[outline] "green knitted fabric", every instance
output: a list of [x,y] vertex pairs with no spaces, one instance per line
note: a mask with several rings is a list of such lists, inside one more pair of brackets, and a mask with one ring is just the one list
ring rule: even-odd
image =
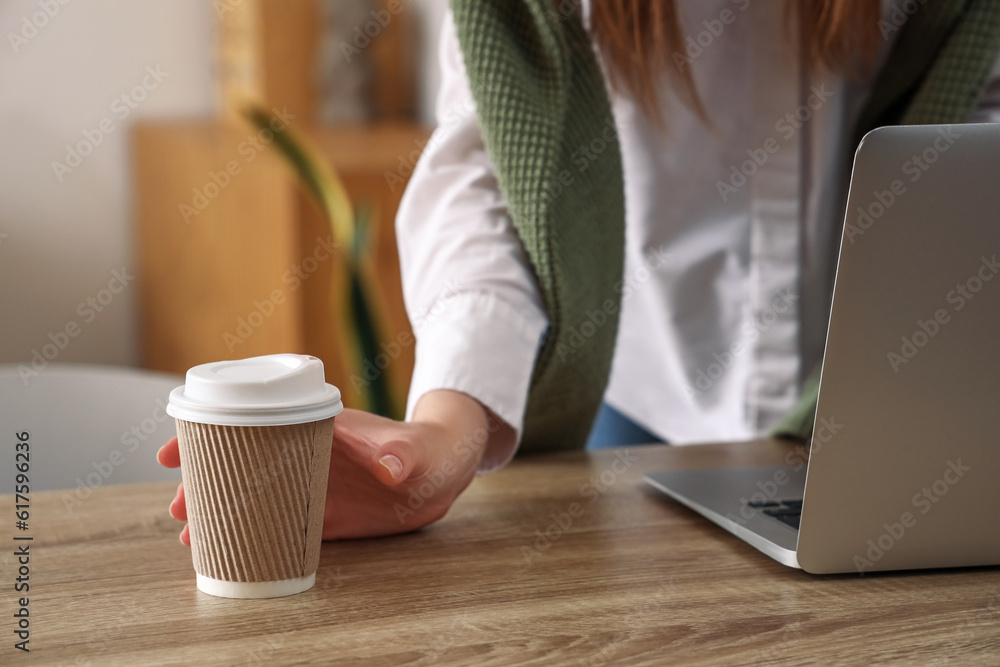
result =
[[545,300],[550,326],[544,345],[536,361],[528,403],[521,449],[525,452],[579,448],[585,443],[607,385],[616,334],[624,253],[624,203],[622,165],[608,93],[589,38],[577,12],[559,16],[552,0],[451,0],[456,28],[486,145],[514,225],[527,252]]
[[[871,97],[862,111],[854,136],[854,146],[858,144],[865,133],[879,126],[898,124],[941,124],[966,122],[981,98],[989,74],[1000,50],[1000,0],[929,0],[903,26],[893,50],[876,80]],[[795,406],[771,431],[772,436],[804,440],[811,438],[819,387],[819,368],[813,370]]]

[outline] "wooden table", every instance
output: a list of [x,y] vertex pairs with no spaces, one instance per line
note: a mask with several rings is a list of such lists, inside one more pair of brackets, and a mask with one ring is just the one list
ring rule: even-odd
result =
[[[268,600],[217,599],[196,591],[189,551],[177,541],[178,524],[165,513],[175,487],[167,483],[102,488],[70,514],[57,492],[37,493],[31,498],[30,655],[14,649],[11,584],[16,568],[11,548],[3,548],[0,664],[140,665],[325,664],[489,665],[712,664],[1000,664],[1000,568],[871,575],[813,576],[780,565],[682,507],[652,492],[640,481],[643,471],[664,468],[778,463],[788,448],[775,441],[689,448],[650,447],[588,455],[577,453],[518,460],[502,471],[477,479],[445,519],[429,530],[405,536],[324,544],[316,588],[298,596]],[[2,496],[0,515],[11,518],[13,498]]]

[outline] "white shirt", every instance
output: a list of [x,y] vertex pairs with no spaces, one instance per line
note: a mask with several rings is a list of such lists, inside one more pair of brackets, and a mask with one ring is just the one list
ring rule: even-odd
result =
[[[742,0],[680,0],[682,34],[691,37],[690,50],[676,56],[690,68],[711,124],[707,125],[679,101],[668,81],[660,89],[668,131],[657,128],[625,93],[613,93],[612,100],[624,167],[626,203],[625,282],[619,332],[605,402],[673,444],[750,438],[766,430],[793,405],[802,382],[822,355],[846,191],[849,137],[869,87],[825,72],[807,73],[799,66],[793,39],[787,37],[783,3]],[[485,148],[450,13],[443,26],[441,49],[442,85],[437,104],[438,126],[413,173],[396,219],[405,302],[417,338],[416,361],[407,408],[408,419],[421,396],[434,389],[455,389],[476,398],[520,433],[532,369],[547,323],[541,296],[511,221]],[[1000,121],[1000,86],[995,78],[975,120]],[[482,469],[503,465],[515,452],[517,441],[490,443]]]

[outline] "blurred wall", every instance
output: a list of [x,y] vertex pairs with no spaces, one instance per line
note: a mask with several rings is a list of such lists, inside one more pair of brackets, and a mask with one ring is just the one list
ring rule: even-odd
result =
[[[138,119],[208,116],[217,112],[218,98],[214,75],[214,10],[211,0],[3,0],[0,4],[0,228],[0,312],[4,312],[0,334],[0,363],[28,361],[49,342],[60,347],[53,362],[89,362],[128,365],[137,363],[136,291],[132,276],[131,193],[127,141],[129,126]],[[429,120],[436,87],[437,27],[448,0],[414,0],[411,7],[419,13],[422,73],[421,102],[424,118]]]

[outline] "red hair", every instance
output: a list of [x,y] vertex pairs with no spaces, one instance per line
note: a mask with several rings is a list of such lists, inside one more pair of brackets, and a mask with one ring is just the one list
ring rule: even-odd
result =
[[[627,90],[646,113],[662,121],[659,101],[656,93],[658,81],[664,74],[672,81],[681,100],[702,117],[706,118],[692,75],[686,53],[687,44],[679,22],[676,0],[594,0],[591,4],[593,35],[611,69],[612,83],[616,88]],[[799,21],[801,26],[799,50],[804,63],[812,70],[822,67],[847,76],[858,76],[871,67],[877,53],[879,40],[878,23],[881,10],[880,0],[786,0],[786,21]],[[748,6],[751,0],[733,0],[732,14],[737,14]]]

